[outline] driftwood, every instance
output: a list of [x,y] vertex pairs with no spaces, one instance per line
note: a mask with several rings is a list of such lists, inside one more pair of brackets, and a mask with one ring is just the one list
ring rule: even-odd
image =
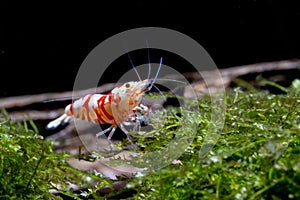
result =
[[[223,69],[208,71],[184,73],[183,76],[192,82],[191,87],[185,88],[184,95],[185,97],[189,97],[191,88],[196,93],[202,94],[207,92],[209,87],[210,92],[214,91],[217,92],[224,87],[227,87],[235,79],[240,76],[250,74],[271,71],[290,70],[299,68],[300,64],[300,59],[295,60],[287,60],[272,62],[260,63],[248,65],[234,67]],[[61,114],[64,110],[58,109],[52,110],[47,107],[48,111],[24,110],[23,107],[37,103],[44,103],[52,99],[72,99],[72,95],[78,97],[91,93],[103,93],[112,89],[115,84],[109,83],[101,86],[95,89],[94,88],[77,91],[68,91],[60,93],[50,93],[31,95],[10,97],[0,98],[0,108],[10,109],[14,107],[14,111],[10,113],[12,120],[19,121],[30,119],[37,120],[43,120],[52,119]],[[174,76],[170,75],[168,79],[180,80],[180,77],[175,75]],[[221,77],[221,79],[215,78],[217,77]]]
[[[270,72],[283,71],[287,70],[287,71],[299,68],[300,66],[300,62],[299,58],[294,60],[285,60],[281,61],[260,63],[240,66],[232,67],[223,69],[208,71],[197,72],[193,72],[182,74],[187,79],[193,80],[192,81],[191,87],[186,87],[184,93],[184,97],[192,97],[194,92],[199,96],[201,96],[209,91],[211,93],[215,93],[222,92],[223,88],[229,86],[236,78],[247,75],[264,73],[265,72]],[[288,77],[281,77],[285,75],[278,74],[272,77],[268,77],[273,81],[282,80],[283,79],[288,79]],[[180,76],[167,76],[171,79],[180,80]]]
[[0,99],[0,108],[6,108],[21,107],[36,103],[41,103],[57,99],[70,99],[73,97],[71,96],[78,97],[83,96],[90,93],[101,93],[106,92],[110,90],[114,87],[114,83],[109,83],[101,86],[97,88],[93,88],[77,91],[69,91],[57,93],[48,93],[33,95],[29,95],[12,97],[8,97]]

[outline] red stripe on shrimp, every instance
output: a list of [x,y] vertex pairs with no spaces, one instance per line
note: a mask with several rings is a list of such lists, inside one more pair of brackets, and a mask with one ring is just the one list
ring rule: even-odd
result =
[[74,115],[73,110],[73,104],[70,104],[69,110],[71,115]]
[[91,121],[89,109],[89,103],[92,96],[92,94],[88,95],[88,96],[82,106],[82,109],[86,111],[85,113],[86,115],[86,119],[82,119],[84,120]]
[[109,99],[110,95],[105,95],[103,96],[99,99],[97,103],[99,104],[97,105],[100,105],[101,110],[105,116],[105,117],[111,121],[115,120],[114,119],[113,116],[108,113],[105,107],[105,100],[108,96]]
[[96,112],[97,117],[98,118],[94,120],[95,122],[99,124],[106,123],[107,123],[103,117],[102,118],[102,114],[99,109],[95,108],[94,109],[95,114]]

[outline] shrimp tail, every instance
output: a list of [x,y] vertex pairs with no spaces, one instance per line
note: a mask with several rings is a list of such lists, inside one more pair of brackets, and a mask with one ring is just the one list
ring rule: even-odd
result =
[[60,125],[62,125],[69,122],[72,117],[67,115],[68,114],[64,114],[62,115],[56,119],[47,124],[46,129],[51,130],[55,129]]

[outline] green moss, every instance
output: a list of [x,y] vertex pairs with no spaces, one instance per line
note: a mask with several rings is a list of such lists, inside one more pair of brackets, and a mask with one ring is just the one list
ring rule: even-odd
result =
[[[130,182],[129,187],[138,188],[138,194],[132,199],[300,199],[300,193],[300,88],[299,80],[295,80],[289,88],[279,87],[287,93],[283,95],[275,95],[268,92],[251,89],[251,91],[243,91],[237,88],[226,93],[226,103],[225,124],[214,147],[210,150],[208,155],[204,157],[199,157],[199,152],[211,124],[209,116],[214,106],[210,104],[208,97],[203,98],[198,102],[200,113],[193,119],[200,123],[197,134],[192,144],[179,159],[182,161],[183,165],[170,165],[156,172],[137,177]],[[156,140],[164,140],[163,136],[156,136]],[[278,87],[275,83],[271,85]]]
[[[189,109],[169,108],[164,114],[164,123],[157,123],[157,129],[152,132],[143,133],[145,137],[133,136],[134,141],[141,147],[138,151],[141,155],[168,148],[168,144],[176,138],[180,138],[191,143],[178,158],[183,165],[168,165],[158,170],[146,173],[141,173],[131,178],[121,178],[129,182],[128,187],[102,198],[128,192],[132,188],[137,192],[131,199],[300,199],[300,193],[300,98],[300,81],[296,79],[288,89],[276,84],[261,80],[264,84],[268,84],[281,89],[285,94],[276,95],[247,86],[248,92],[238,88],[226,92],[226,103],[224,127],[217,134],[216,141],[206,140],[217,125],[211,120],[211,114],[218,109],[218,105],[213,103],[210,97],[206,96],[191,104],[191,108],[196,109],[200,112],[190,112]],[[30,127],[25,123],[13,123],[6,115],[6,120],[0,123],[0,199],[59,199],[59,197],[48,192],[60,185],[59,193],[75,198],[86,197],[99,200],[99,190],[104,186],[111,186],[111,182],[94,173],[81,172],[67,165],[66,160],[72,156],[65,154],[56,154],[53,150],[51,141],[46,141],[38,134],[34,124],[30,121]],[[68,187],[69,183],[88,188],[79,194],[74,194]],[[99,182],[93,187],[86,177],[91,177]],[[190,133],[193,124],[197,124],[195,135]],[[203,155],[198,153],[203,149],[207,149],[209,154]],[[187,115],[188,122],[182,126],[183,120]],[[236,81],[245,87],[245,81]],[[136,163],[147,167],[147,163],[140,163]]]
[[87,187],[92,184],[88,181],[87,176],[92,177],[100,182],[100,185],[108,184],[108,181],[98,176],[82,172],[71,167],[67,163],[67,159],[72,156],[65,154],[58,154],[54,152],[52,142],[44,139],[39,135],[33,122],[29,122],[30,126],[25,123],[15,123],[10,120],[4,109],[1,115],[6,119],[0,122],[0,199],[62,199],[57,195],[52,194],[48,191],[55,189],[62,195],[79,199],[80,195],[74,194],[72,190],[68,188],[71,182],[72,183],[80,187]]

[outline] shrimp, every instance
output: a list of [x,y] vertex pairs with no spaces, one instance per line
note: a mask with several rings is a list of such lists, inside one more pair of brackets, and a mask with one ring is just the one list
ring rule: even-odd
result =
[[149,73],[147,79],[141,80],[135,68],[133,67],[138,76],[139,81],[133,81],[127,82],[117,87],[116,87],[107,94],[89,94],[81,98],[66,106],[64,114],[49,123],[46,127],[48,129],[54,129],[60,125],[60,124],[69,122],[73,118],[75,118],[95,123],[96,124],[111,124],[110,127],[96,134],[96,138],[110,131],[108,138],[109,142],[118,126],[126,135],[128,140],[132,143],[129,133],[124,126],[126,124],[130,121],[136,125],[141,121],[145,121],[148,116],[150,111],[149,108],[141,103],[143,97],[146,91],[150,91],[157,79],[162,63],[162,58],[160,58],[160,63],[156,74],[153,79],[149,79],[150,73],[150,64],[149,67]]

